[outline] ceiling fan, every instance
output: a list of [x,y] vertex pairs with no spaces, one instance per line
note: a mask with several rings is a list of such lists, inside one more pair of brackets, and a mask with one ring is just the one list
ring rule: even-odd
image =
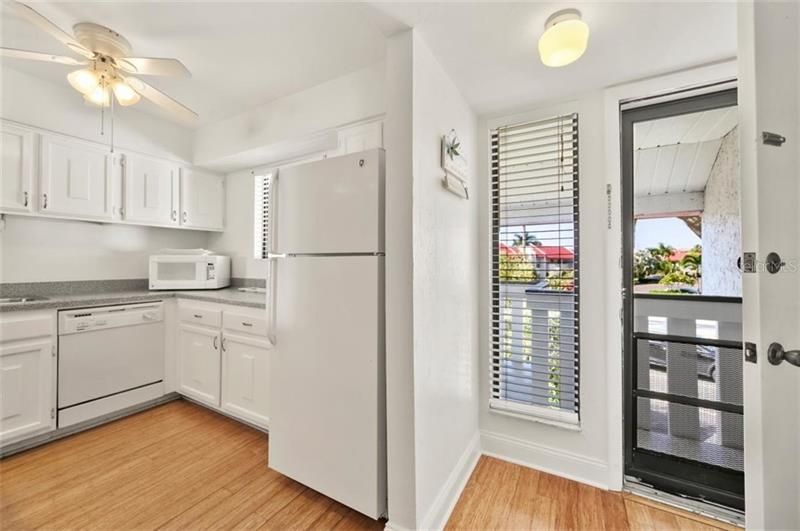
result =
[[101,25],[85,22],[78,23],[73,26],[74,36],[64,31],[29,6],[15,1],[3,1],[3,8],[10,10],[61,42],[69,49],[83,58],[77,59],[72,57],[8,48],[0,48],[0,56],[84,67],[68,74],[67,79],[71,86],[83,95],[85,100],[102,108],[113,106],[115,100],[119,105],[126,106],[136,104],[143,97],[185,122],[193,122],[199,116],[194,111],[133,75],[167,76],[188,78],[192,75],[179,60],[170,58],[153,58],[131,57],[131,45],[122,35]]

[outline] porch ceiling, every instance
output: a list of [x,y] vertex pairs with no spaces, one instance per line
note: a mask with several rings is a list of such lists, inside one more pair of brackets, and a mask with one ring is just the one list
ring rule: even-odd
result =
[[646,196],[692,192],[700,192],[704,190],[724,136],[730,132],[737,124],[737,107],[726,108],[637,123],[634,128],[634,147],[635,151],[634,164],[634,194],[639,197]]

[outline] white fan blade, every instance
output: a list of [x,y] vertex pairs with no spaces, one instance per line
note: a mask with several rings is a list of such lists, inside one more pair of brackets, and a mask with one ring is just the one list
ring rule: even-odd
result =
[[30,22],[55,38],[75,52],[88,58],[94,58],[94,53],[83,46],[70,34],[65,32],[45,17],[27,5],[14,1],[6,1],[4,6]]
[[138,94],[173,114],[177,117],[186,122],[193,123],[198,117],[197,113],[150,85],[136,78],[130,77],[123,78]]
[[181,77],[190,78],[191,74],[187,68],[179,60],[170,58],[146,58],[125,57],[121,58],[114,58],[120,68],[132,74],[164,76]]
[[77,66],[85,65],[89,62],[70,57],[54,55],[39,52],[7,48],[0,48],[0,56],[30,60],[41,61],[63,64],[64,65]]

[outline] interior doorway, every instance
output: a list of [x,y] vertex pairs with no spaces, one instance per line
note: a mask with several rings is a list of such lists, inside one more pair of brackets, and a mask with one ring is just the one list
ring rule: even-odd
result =
[[625,109],[621,113],[622,137],[624,356],[625,481],[736,510],[744,511],[744,470],[741,272],[736,261],[741,255],[741,230],[737,93],[735,88]]

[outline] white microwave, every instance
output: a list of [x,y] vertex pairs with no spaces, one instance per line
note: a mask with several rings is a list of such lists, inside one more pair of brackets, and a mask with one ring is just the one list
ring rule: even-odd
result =
[[230,286],[230,256],[207,254],[203,255],[189,254],[163,254],[150,256],[149,267],[149,289],[153,290],[216,289]]

